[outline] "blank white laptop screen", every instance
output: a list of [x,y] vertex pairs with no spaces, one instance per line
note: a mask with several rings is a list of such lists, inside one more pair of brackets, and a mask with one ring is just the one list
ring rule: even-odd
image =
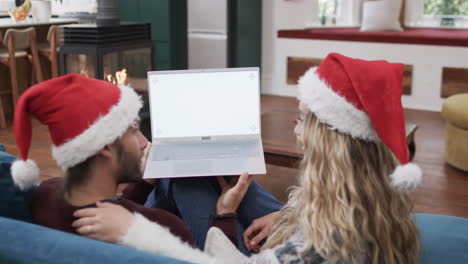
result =
[[202,72],[178,73],[158,73],[150,75],[150,85],[152,129],[152,138],[192,137],[259,134],[260,129],[259,110],[259,80],[258,71],[254,70],[246,71]]

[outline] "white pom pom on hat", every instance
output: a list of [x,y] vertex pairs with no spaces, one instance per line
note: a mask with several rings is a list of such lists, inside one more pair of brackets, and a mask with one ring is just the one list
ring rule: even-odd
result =
[[39,176],[40,172],[39,168],[33,160],[28,159],[27,161],[21,160],[14,161],[11,167],[11,172],[14,184],[22,190],[26,190],[35,185]]
[[422,172],[419,166],[418,166],[413,163],[406,163],[408,164],[398,166],[395,170],[390,176],[390,180],[393,186],[402,191],[412,191],[421,183],[422,179]]

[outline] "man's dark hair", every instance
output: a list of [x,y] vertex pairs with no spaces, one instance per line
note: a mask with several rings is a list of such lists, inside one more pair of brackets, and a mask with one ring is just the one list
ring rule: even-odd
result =
[[97,156],[97,154],[90,157],[84,161],[68,169],[65,173],[63,188],[63,192],[70,194],[73,189],[77,186],[83,185],[84,184],[89,180],[90,170],[92,165],[94,161]]

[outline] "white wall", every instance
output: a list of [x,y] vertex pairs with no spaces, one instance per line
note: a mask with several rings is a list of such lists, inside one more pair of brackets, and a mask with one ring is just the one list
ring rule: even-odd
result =
[[262,93],[268,93],[274,88],[273,79],[275,75],[275,68],[278,59],[277,40],[278,42],[277,33],[278,29],[292,29],[303,28],[307,25],[317,23],[318,19],[317,12],[317,0],[263,0],[262,3],[262,83]]
[[61,15],[68,12],[83,12],[96,13],[97,11],[97,0],[78,0],[80,1],[74,0],[51,0],[52,10],[52,14],[57,15]]
[[287,56],[323,58],[330,52],[338,52],[347,56],[370,60],[385,59],[392,62],[398,62],[413,65],[413,72],[412,95],[402,97],[403,106],[407,108],[436,111],[440,111],[444,100],[440,97],[442,66],[468,68],[468,47],[456,47],[425,45],[375,43],[317,40],[312,40],[277,38],[277,30],[282,29],[294,28],[298,29],[304,28],[312,16],[308,16],[315,11],[307,11],[312,4],[313,0],[298,0],[294,1],[276,0],[269,1],[265,0],[263,4],[264,21],[263,26],[262,61],[262,93],[287,96],[296,96],[296,86],[287,84]]

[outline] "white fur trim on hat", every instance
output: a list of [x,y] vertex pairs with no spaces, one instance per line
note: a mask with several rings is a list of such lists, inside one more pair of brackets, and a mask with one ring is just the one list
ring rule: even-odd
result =
[[52,146],[52,155],[60,166],[65,170],[84,161],[88,158],[94,155],[106,145],[115,141],[118,137],[122,136],[127,129],[135,120],[142,105],[141,99],[132,88],[125,86],[120,86],[121,92],[121,96],[118,103],[111,108],[107,115],[101,117],[86,130],[81,134],[65,143],[59,146]]
[[12,177],[14,184],[20,188],[21,190],[25,190],[30,188],[36,183],[39,176],[40,172],[39,168],[33,160],[28,159],[27,161],[22,160],[18,160],[14,161],[10,168]]
[[298,98],[302,103],[306,104],[310,111],[313,112],[320,122],[328,124],[332,130],[337,130],[343,133],[351,135],[352,137],[359,138],[364,140],[377,142],[379,139],[373,126],[368,116],[365,112],[358,109],[342,97],[333,91],[326,82],[321,80],[315,72],[317,67],[315,67],[308,70],[298,81]]
[[184,242],[178,237],[172,234],[167,227],[162,226],[158,223],[152,222],[141,215],[137,213],[134,213],[132,222],[129,227],[126,233],[118,239],[118,243],[130,247],[149,252],[193,263],[215,263],[215,259],[197,249],[193,248],[188,244]]
[[421,183],[422,179],[422,172],[419,166],[413,163],[409,163],[407,164],[398,166],[395,170],[390,176],[391,183],[398,189],[404,191],[412,191]]

